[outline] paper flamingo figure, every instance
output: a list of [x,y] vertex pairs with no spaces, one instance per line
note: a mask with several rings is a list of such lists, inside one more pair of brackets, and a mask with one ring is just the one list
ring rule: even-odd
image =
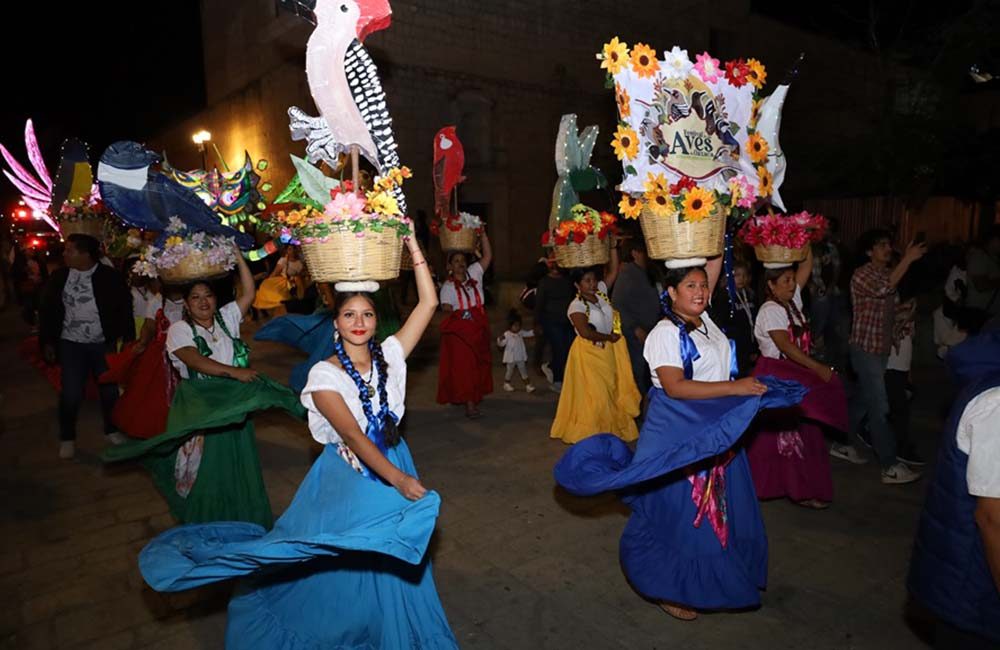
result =
[[[400,165],[390,116],[376,66],[362,44],[367,35],[390,26],[391,10],[388,0],[282,0],[283,5],[316,25],[307,45],[306,68],[311,94],[321,116],[313,118],[295,106],[289,109],[290,125],[293,139],[307,141],[306,153],[310,162],[324,161],[335,169],[339,166],[338,157],[355,144],[363,156],[380,172]],[[404,215],[406,211],[405,198],[398,190],[395,195]]]
[[434,138],[433,172],[432,174],[435,187],[435,213],[442,218],[450,213],[449,205],[451,194],[455,187],[466,179],[462,174],[465,160],[464,149],[458,137],[454,126],[448,126],[441,129]]
[[559,220],[567,218],[572,207],[580,202],[579,192],[604,188],[608,184],[600,170],[589,164],[599,131],[597,126],[589,126],[579,132],[576,114],[565,114],[561,119],[555,149],[555,161],[558,177],[554,190],[549,222],[549,229],[555,228]]
[[53,184],[51,176],[44,162],[36,137],[32,121],[28,119],[25,126],[25,145],[30,163],[34,170],[34,174],[18,162],[7,148],[0,144],[0,152],[11,171],[3,170],[4,174],[19,191],[25,204],[40,213],[42,219],[54,229],[60,231],[59,226],[51,216]]
[[193,192],[162,173],[152,169],[152,165],[161,161],[160,156],[135,142],[120,141],[113,144],[102,154],[98,167],[98,182],[103,200],[113,213],[130,226],[153,231],[165,231],[172,217],[178,217],[190,231],[234,237],[241,248],[248,249],[254,244],[251,237],[222,224],[218,215]]

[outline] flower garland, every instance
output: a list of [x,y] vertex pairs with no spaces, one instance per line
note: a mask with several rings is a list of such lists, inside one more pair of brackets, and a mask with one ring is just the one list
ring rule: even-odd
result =
[[363,196],[354,190],[352,181],[344,181],[330,192],[331,200],[320,210],[310,205],[305,205],[295,209],[278,211],[262,224],[264,230],[286,242],[295,244],[304,243],[325,242],[331,234],[341,232],[350,232],[362,239],[367,232],[379,233],[394,229],[400,237],[411,235],[411,222],[401,211],[394,192],[405,180],[413,177],[408,167],[391,169],[375,179],[372,190],[365,192]]
[[224,266],[227,271],[235,268],[237,260],[232,238],[219,235],[209,235],[203,232],[191,232],[178,217],[172,217],[162,237],[163,241],[161,246],[152,245],[146,248],[134,268],[135,273],[154,278],[158,277],[160,269],[171,269],[177,266],[188,257],[198,255],[203,256],[209,266]]
[[457,232],[464,228],[474,229],[478,232],[482,230],[483,222],[480,217],[461,210],[457,215],[447,215],[443,221],[438,218],[433,219],[430,225],[430,229],[433,235],[439,236],[442,225],[452,232]]
[[570,210],[570,217],[560,220],[554,229],[543,233],[541,240],[542,246],[549,246],[553,244],[560,246],[570,243],[582,244],[588,236],[595,235],[601,240],[618,233],[615,216],[607,212],[600,212],[582,204],[576,204]]
[[799,249],[812,242],[821,241],[825,235],[828,223],[824,216],[803,211],[795,214],[768,214],[756,216],[748,219],[739,232],[740,238],[749,246],[776,246],[792,249]]
[[104,205],[102,200],[97,195],[92,195],[83,202],[78,205],[74,205],[68,201],[63,203],[57,215],[57,219],[60,223],[73,222],[102,219],[111,215]]
[[[685,175],[672,184],[662,173],[649,173],[642,194],[623,192],[618,207],[623,218],[637,219],[646,207],[656,216],[696,222],[706,218],[718,207],[724,208],[735,221],[740,222],[749,217],[760,200],[768,200],[772,193],[772,177],[766,166],[771,147],[764,137],[756,131],[762,98],[761,92],[767,80],[767,69],[756,59],[736,59],[723,63],[706,52],[696,55],[694,63],[689,59],[687,51],[675,46],[658,61],[656,50],[643,43],[637,43],[631,48],[617,37],[611,39],[596,56],[606,73],[606,87],[614,90],[620,120],[611,142],[616,157],[623,163],[626,178],[638,173],[631,163],[643,155],[639,134],[626,120],[633,117],[632,99],[627,90],[614,78],[621,73],[640,79],[650,78],[658,98],[666,91],[664,82],[683,80],[695,77],[706,84],[724,87],[741,88],[749,84],[752,88],[752,107],[744,135],[737,133],[740,128],[734,127],[734,137],[757,175],[754,179],[743,173],[728,176],[725,186],[706,187]],[[725,115],[725,97],[720,97],[716,108]],[[661,147],[659,155],[666,156]]]

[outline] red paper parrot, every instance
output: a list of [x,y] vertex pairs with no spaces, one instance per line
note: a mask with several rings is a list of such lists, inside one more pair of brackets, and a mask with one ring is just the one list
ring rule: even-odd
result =
[[453,189],[466,178],[462,175],[465,160],[463,147],[456,133],[456,127],[448,126],[441,129],[434,138],[433,179],[435,186],[435,213],[440,216],[450,214],[450,199]]

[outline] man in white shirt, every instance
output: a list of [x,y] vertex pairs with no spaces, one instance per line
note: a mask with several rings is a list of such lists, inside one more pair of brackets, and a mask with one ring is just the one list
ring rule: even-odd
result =
[[[120,340],[132,340],[135,334],[129,290],[121,274],[100,262],[100,243],[92,237],[74,233],[67,238],[64,254],[66,267],[53,274],[44,289],[40,311],[40,329],[39,338],[45,360],[50,363],[60,362],[62,381],[59,402],[60,440],[60,458],[72,458],[75,452],[76,422],[88,380],[97,378],[107,370],[105,355],[116,350]],[[112,444],[122,444],[126,439],[113,427],[111,414],[118,396],[117,386],[112,384],[98,384],[106,434]]]

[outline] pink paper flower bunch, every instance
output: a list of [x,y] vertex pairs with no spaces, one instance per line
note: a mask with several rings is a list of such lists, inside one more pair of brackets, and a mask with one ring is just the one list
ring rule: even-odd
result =
[[740,238],[750,246],[778,246],[791,249],[801,248],[812,242],[820,241],[824,237],[827,227],[827,221],[824,216],[803,211],[795,214],[769,214],[756,216],[748,220],[739,232]]

